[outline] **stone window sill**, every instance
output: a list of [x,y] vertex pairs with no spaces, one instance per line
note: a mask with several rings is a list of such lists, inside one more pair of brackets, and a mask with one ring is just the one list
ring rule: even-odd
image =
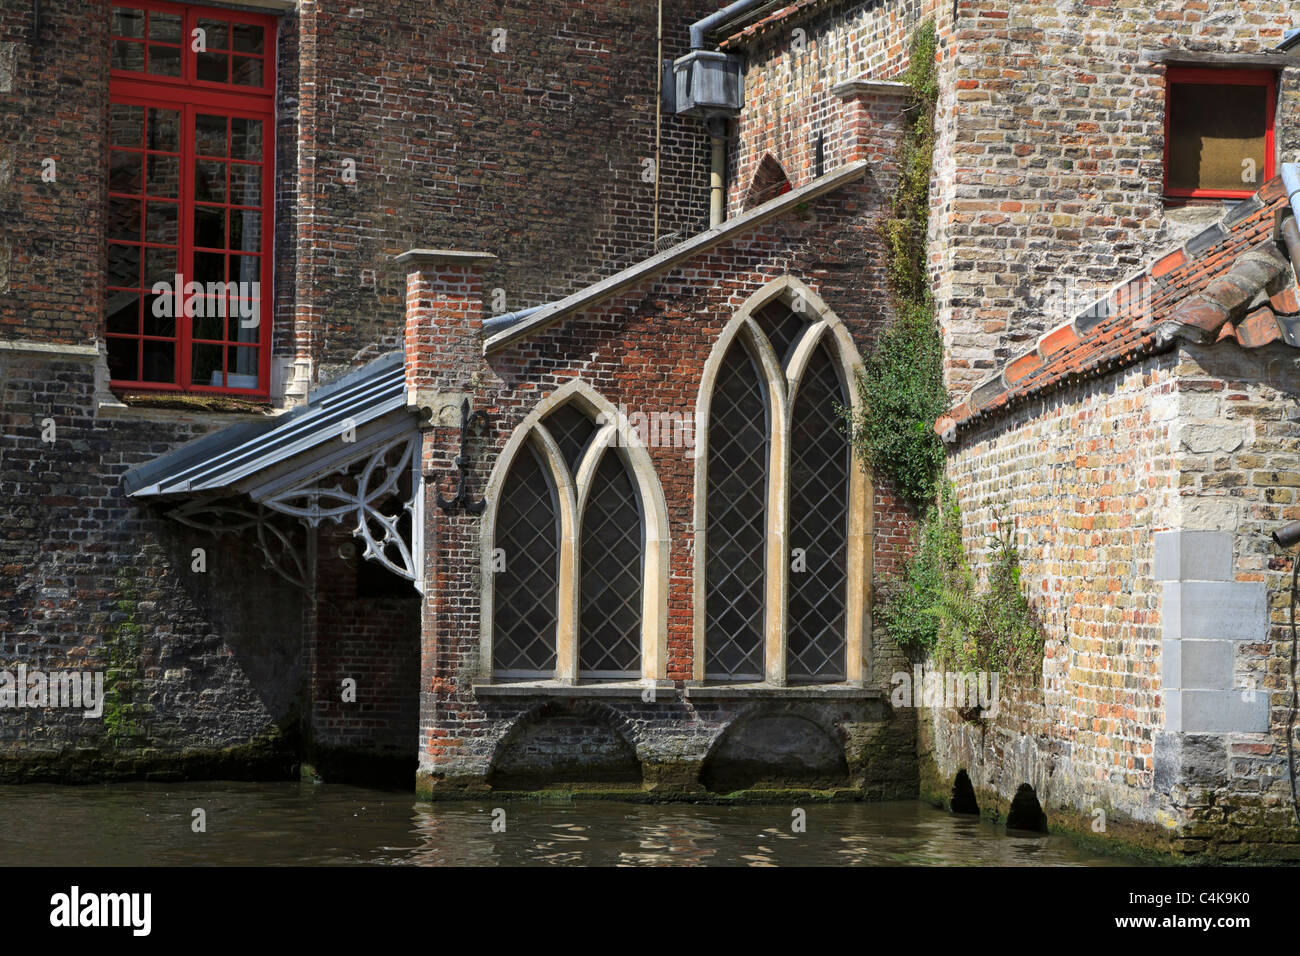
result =
[[470,686],[477,697],[603,697],[640,698],[649,689],[672,692],[676,689],[673,681],[642,681],[638,680],[622,681],[594,681],[567,683],[554,680],[521,680],[497,682],[476,681]]
[[721,683],[707,684],[688,683],[685,689],[685,696],[689,699],[705,700],[716,699],[770,698],[793,699],[867,699],[878,698],[882,695],[879,688],[843,682],[823,684],[800,684],[781,686],[766,683],[732,684]]

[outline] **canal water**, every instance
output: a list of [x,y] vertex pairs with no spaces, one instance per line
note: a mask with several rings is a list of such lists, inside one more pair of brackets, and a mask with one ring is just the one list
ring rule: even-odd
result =
[[[299,783],[131,783],[82,787],[35,785],[0,787],[0,866],[27,865],[512,865],[709,865],[714,866],[879,865],[1124,865],[1133,861],[1089,852],[1062,836],[1015,835],[983,819],[954,816],[920,802],[806,804],[803,833],[791,806],[644,805],[613,802],[417,802],[408,794],[339,785]],[[207,832],[194,832],[197,809],[203,810]]]

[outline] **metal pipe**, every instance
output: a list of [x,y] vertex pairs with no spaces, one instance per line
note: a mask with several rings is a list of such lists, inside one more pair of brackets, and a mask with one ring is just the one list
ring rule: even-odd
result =
[[705,35],[711,30],[732,17],[737,16],[767,1],[765,0],[737,0],[724,8],[694,23],[690,27],[691,50],[701,50],[705,48]]
[[708,127],[711,139],[712,153],[710,177],[710,229],[721,225],[725,218],[725,178],[726,158],[725,121],[716,118],[709,121]]
[[1300,281],[1300,228],[1295,217],[1290,217],[1282,224],[1281,233],[1286,245],[1288,253],[1297,281]]
[[1287,163],[1282,165],[1282,175],[1283,183],[1293,211],[1296,216],[1300,218],[1300,163]]

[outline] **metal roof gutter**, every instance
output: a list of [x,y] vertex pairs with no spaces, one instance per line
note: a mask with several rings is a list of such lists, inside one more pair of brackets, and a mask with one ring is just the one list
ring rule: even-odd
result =
[[778,217],[794,207],[836,190],[865,176],[869,163],[864,160],[843,166],[801,187],[774,199],[589,287],[554,303],[539,308],[520,322],[486,337],[483,346],[484,354],[490,354],[560,321],[571,314],[590,308],[617,295],[641,282],[658,275],[746,230]]
[[736,1],[692,24],[689,29],[691,50],[705,50],[707,34],[732,18],[737,17],[770,0],[736,0]]

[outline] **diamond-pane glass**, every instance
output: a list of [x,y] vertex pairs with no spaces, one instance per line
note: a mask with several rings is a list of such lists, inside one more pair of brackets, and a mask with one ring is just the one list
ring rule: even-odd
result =
[[544,424],[556,442],[575,480],[581,455],[596,430],[595,423],[570,403],[564,405],[552,413],[545,419]]
[[799,385],[794,407],[790,467],[790,548],[803,551],[802,570],[793,559],[789,579],[787,676],[792,680],[844,680],[846,663],[845,629],[847,516],[849,447],[834,407],[845,400],[833,362],[824,347],[817,348]]
[[744,347],[736,342],[725,357],[715,385],[708,426],[708,468],[706,586],[706,678],[725,680],[761,680],[763,676],[764,592],[764,558],[768,446],[767,405],[758,372]]
[[641,648],[642,531],[640,513],[632,483],[620,456],[612,449],[605,452],[596,473],[594,483],[584,510],[581,551],[581,634],[579,646],[579,671],[583,677],[614,677],[640,674]]
[[497,518],[496,546],[503,552],[505,568],[494,573],[494,615],[493,656],[494,672],[504,676],[553,676],[556,664],[556,619],[559,528],[555,500],[543,468],[531,446],[526,444],[513,464],[502,492]]
[[773,302],[754,314],[758,324],[771,343],[778,359],[784,368],[788,361],[790,350],[806,323],[803,319],[782,302]]

